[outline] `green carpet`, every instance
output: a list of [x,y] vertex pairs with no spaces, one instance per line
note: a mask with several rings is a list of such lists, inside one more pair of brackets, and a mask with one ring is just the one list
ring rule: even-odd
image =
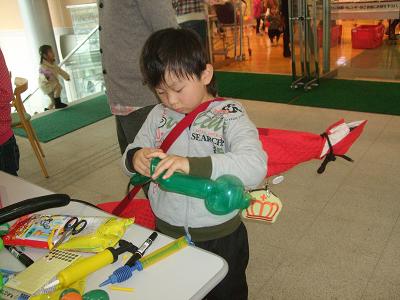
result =
[[303,94],[291,104],[348,110],[375,113],[396,115],[400,115],[400,84],[398,83],[344,80],[329,79],[321,81],[321,86]]
[[248,73],[224,72],[216,72],[216,76],[219,96],[230,97],[242,99],[246,99],[285,103],[289,102],[295,97],[301,94],[298,90],[294,90],[290,88],[291,80],[291,76],[281,75],[260,74]]
[[[75,105],[70,105],[69,107],[38,118],[31,121],[39,140],[42,142],[47,142],[71,132],[96,122],[112,115],[111,114],[106,95],[101,95],[94,98]],[[26,137],[25,131],[21,129],[14,129],[15,135]]]
[[[280,75],[226,72],[216,72],[219,95],[226,97],[282,103],[297,105],[328,108],[385,114],[400,115],[400,83],[394,83],[329,79],[321,80],[320,86],[306,93],[301,89],[294,90],[290,88],[291,76]],[[111,112],[105,94],[86,101],[32,120],[32,124],[41,142],[47,142],[83,127],[91,124],[110,116]],[[25,132],[21,129],[14,129],[15,135],[27,137]]]
[[365,112],[400,115],[400,83],[380,82],[344,80],[338,79],[322,79],[319,87],[307,92],[301,89],[294,90],[290,89],[291,76],[262,74],[223,72],[217,72],[217,76],[218,88],[220,96],[230,97],[271,102],[286,103],[293,105],[297,105],[338,109]]

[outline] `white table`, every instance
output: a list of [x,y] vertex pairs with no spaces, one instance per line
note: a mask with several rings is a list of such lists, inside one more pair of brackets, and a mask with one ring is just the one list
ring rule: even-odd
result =
[[[219,256],[196,247],[191,246],[185,248],[162,261],[140,272],[136,272],[132,278],[125,282],[117,285],[135,288],[133,293],[114,291],[104,288],[109,294],[111,299],[171,299],[175,300],[182,299],[201,299],[224,278],[228,270],[227,262]],[[27,182],[20,178],[12,176],[0,171],[0,196],[4,206],[29,198],[51,194],[52,192]],[[64,214],[94,216],[106,216],[106,213],[93,207],[77,202],[71,202],[68,206],[45,210],[44,213]],[[122,265],[121,258],[117,262],[102,269],[88,276],[86,291],[97,289],[99,284],[106,279],[117,268]],[[138,246],[151,234],[150,230],[134,224],[127,231],[124,238]],[[172,241],[170,237],[160,234],[149,249],[148,254]],[[36,259],[44,255],[47,251],[39,249],[28,248],[27,254]]]

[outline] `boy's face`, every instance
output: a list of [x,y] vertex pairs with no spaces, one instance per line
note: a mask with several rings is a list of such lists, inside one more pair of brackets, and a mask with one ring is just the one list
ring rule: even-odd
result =
[[202,73],[200,79],[195,76],[187,78],[185,77],[179,78],[174,74],[167,71],[165,75],[165,82],[154,89],[164,105],[180,113],[186,114],[192,111],[200,104],[215,97],[207,93],[207,86],[211,81],[213,74],[213,65],[207,64],[206,68]]

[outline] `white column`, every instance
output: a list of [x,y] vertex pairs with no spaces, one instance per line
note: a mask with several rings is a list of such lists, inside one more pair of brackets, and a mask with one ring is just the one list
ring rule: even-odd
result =
[[24,24],[26,35],[28,40],[28,44],[32,49],[34,56],[32,57],[37,57],[37,63],[39,63],[39,54],[38,50],[41,45],[45,44],[50,45],[53,49],[57,61],[59,62],[57,48],[52,24],[48,5],[47,0],[18,0],[21,16]]

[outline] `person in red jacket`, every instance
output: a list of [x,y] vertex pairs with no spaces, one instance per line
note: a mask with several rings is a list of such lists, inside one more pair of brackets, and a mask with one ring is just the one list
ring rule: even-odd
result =
[[0,50],[0,170],[17,176],[17,172],[19,168],[19,151],[17,143],[11,127],[11,107],[10,103],[13,97],[13,91],[12,89],[10,75],[6,65],[2,51]]

